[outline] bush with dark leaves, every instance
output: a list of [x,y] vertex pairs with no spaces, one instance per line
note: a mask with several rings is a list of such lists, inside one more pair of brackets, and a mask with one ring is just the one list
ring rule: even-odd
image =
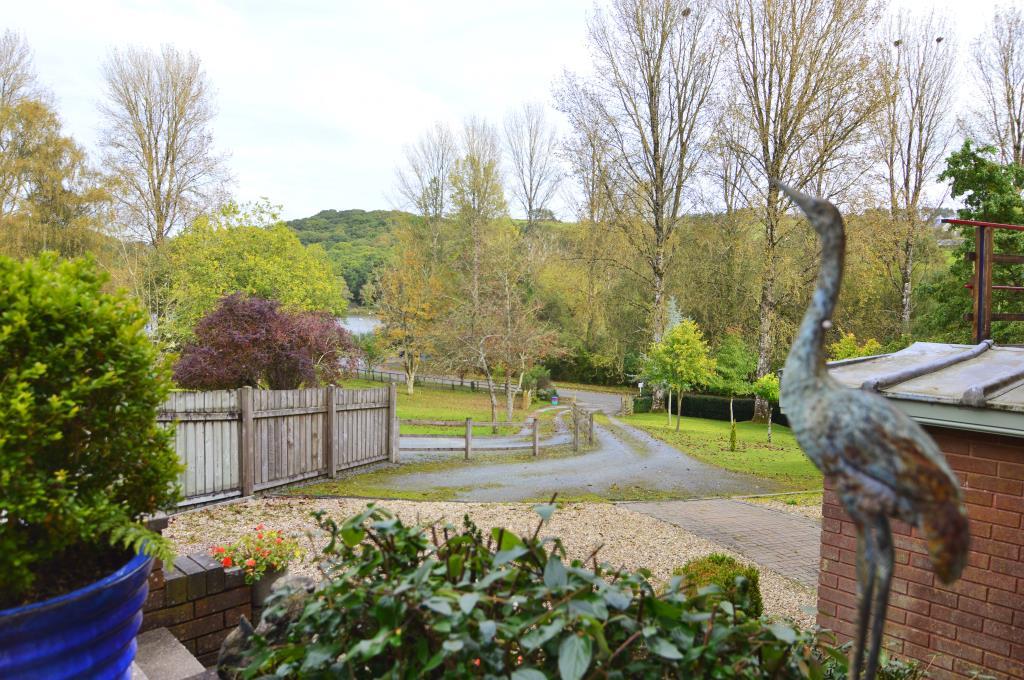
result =
[[200,321],[195,328],[195,338],[184,346],[174,370],[174,379],[182,387],[189,389],[231,389],[246,386],[286,389],[336,383],[354,369],[359,352],[350,333],[342,327],[332,315],[318,312],[290,312],[282,309],[276,301],[234,294],[222,299],[216,308]]

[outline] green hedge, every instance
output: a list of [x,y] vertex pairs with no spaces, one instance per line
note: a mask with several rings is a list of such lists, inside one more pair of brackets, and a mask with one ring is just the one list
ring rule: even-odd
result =
[[682,567],[675,570],[674,575],[682,576],[684,592],[691,597],[695,597],[700,589],[710,585],[718,586],[722,592],[722,597],[753,616],[760,616],[763,612],[763,604],[759,584],[759,573],[755,567],[743,565],[730,556],[719,553],[713,553],[703,557],[689,561]]
[[[715,395],[699,394],[685,394],[683,401],[683,416],[729,421],[729,398]],[[735,398],[733,405],[734,416],[738,423],[752,420],[754,412],[754,400],[749,398]],[[652,396],[643,396],[634,398],[634,413],[646,413],[651,411]],[[780,413],[778,404],[773,404],[773,423],[784,426],[788,426],[788,421],[784,415]],[[673,401],[673,413],[676,409],[674,396]]]

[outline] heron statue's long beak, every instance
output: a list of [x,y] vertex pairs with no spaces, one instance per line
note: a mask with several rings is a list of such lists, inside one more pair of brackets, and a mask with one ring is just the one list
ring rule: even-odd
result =
[[795,203],[802,209],[805,214],[810,215],[813,207],[819,200],[804,193],[780,181],[776,180],[773,182]]

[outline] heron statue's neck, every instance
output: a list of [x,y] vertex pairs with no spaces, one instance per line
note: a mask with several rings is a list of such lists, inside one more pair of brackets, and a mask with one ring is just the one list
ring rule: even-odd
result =
[[841,222],[836,227],[826,230],[821,239],[822,247],[821,263],[814,293],[785,363],[783,380],[793,386],[810,381],[815,382],[826,377],[824,346],[825,332],[825,322],[830,322],[838,299],[843,273],[845,246],[845,235]]

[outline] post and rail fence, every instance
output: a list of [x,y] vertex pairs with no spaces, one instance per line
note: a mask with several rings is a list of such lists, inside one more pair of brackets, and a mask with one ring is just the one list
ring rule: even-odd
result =
[[[453,391],[457,389],[467,389],[474,392],[487,390],[486,380],[426,375],[417,375],[414,380],[414,385],[421,385],[430,384],[450,387]],[[355,371],[355,376],[377,382],[406,383],[406,378],[404,372],[379,369],[366,369],[360,368]],[[521,389],[513,384],[512,388],[513,394],[518,394]],[[495,384],[496,388],[504,392],[504,384]]]
[[333,386],[292,390],[265,390],[248,387],[232,390],[172,392],[161,408],[157,421],[174,429],[174,447],[185,467],[181,480],[185,498],[180,507],[251,495],[255,492],[318,477],[335,477],[339,471],[380,462],[398,462],[397,388],[394,384],[386,387],[350,390]]
[[[429,449],[435,451],[464,450],[464,459],[469,460],[473,450],[473,427],[516,427],[520,428],[530,425],[532,438],[532,456],[537,456],[539,452],[539,419],[534,416],[522,421],[475,421],[468,417],[463,421],[408,419],[399,420],[399,425],[464,428],[464,446],[456,448],[450,447],[441,447]],[[418,435],[426,437],[435,435]]]

